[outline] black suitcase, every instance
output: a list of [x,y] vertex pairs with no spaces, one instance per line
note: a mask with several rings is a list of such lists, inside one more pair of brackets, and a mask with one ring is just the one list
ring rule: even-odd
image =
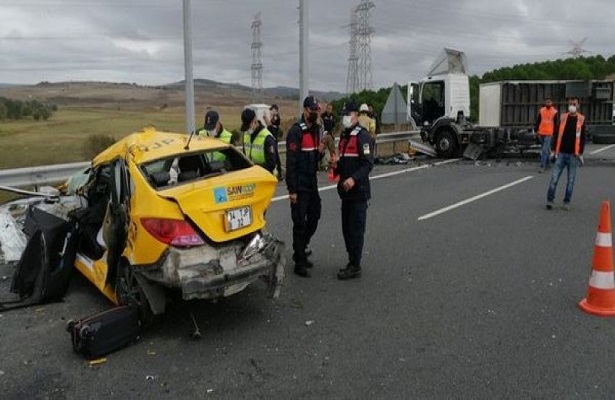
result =
[[74,351],[90,359],[99,357],[124,347],[138,340],[140,334],[141,326],[138,307],[124,306],[119,306],[76,321],[68,321],[67,330],[71,335],[72,343]]

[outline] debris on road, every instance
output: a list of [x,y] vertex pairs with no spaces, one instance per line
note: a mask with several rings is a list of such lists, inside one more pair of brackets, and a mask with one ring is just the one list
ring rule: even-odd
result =
[[314,324],[315,321],[313,320],[307,320],[309,321],[305,321],[305,325],[308,326],[312,326],[310,325]]
[[89,366],[91,367],[98,366],[107,362],[107,358],[98,358],[100,359],[90,360],[89,362]]

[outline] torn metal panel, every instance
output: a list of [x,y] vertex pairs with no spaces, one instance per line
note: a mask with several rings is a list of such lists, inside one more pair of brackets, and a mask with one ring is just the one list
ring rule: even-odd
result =
[[411,146],[419,152],[427,155],[431,157],[437,157],[437,154],[435,149],[429,145],[424,144],[410,139],[409,142]]

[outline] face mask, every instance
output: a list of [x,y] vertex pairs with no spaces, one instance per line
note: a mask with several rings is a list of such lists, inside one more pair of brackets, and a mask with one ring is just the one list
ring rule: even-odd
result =
[[352,117],[348,115],[347,116],[343,116],[342,121],[344,128],[350,128],[352,125]]
[[573,105],[569,105],[568,109],[570,113],[574,114],[575,112],[576,114],[577,108],[577,107]]
[[314,112],[310,112],[308,118],[308,122],[313,123],[315,123],[316,122],[318,118],[318,114]]

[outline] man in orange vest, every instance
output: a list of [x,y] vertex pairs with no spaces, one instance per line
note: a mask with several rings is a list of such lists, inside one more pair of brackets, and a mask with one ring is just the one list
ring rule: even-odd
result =
[[538,133],[540,142],[542,147],[539,173],[542,173],[549,165],[549,158],[551,146],[551,141],[552,135],[558,130],[558,124],[557,111],[553,106],[551,98],[547,97],[545,100],[545,104],[540,110],[538,114],[535,127],[535,131]]
[[557,185],[564,168],[568,168],[568,177],[563,206],[566,211],[570,210],[570,203],[576,176],[577,166],[583,165],[584,161],[582,156],[584,148],[586,135],[585,118],[582,114],[578,112],[579,101],[579,97],[571,97],[569,100],[568,112],[562,115],[559,128],[554,134],[552,145],[552,155],[556,160],[552,173],[547,195],[547,201],[546,208],[550,210],[553,206]]

